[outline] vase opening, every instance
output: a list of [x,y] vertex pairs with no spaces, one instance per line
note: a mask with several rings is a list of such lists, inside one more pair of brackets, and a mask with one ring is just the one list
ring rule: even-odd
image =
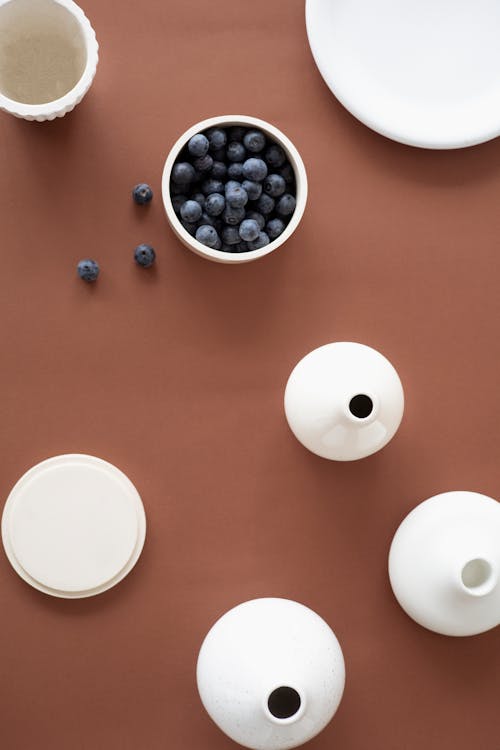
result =
[[0,93],[11,100],[24,104],[35,105],[48,103],[64,96],[74,88],[83,75],[87,61],[86,43],[78,21],[68,9],[53,0],[15,0],[0,6]]
[[302,702],[300,694],[294,688],[287,686],[280,686],[270,693],[267,704],[270,714],[276,719],[290,719],[298,713],[301,707]]
[[480,558],[476,558],[467,562],[463,567],[461,573],[461,581],[468,592],[475,594],[480,594],[487,593],[495,586],[495,579],[491,565],[487,560]]
[[358,419],[367,419],[372,413],[374,406],[372,398],[365,394],[358,394],[351,398],[349,405],[349,410],[351,414]]

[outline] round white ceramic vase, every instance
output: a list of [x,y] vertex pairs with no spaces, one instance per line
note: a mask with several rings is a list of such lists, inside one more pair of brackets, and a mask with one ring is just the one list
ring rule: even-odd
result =
[[94,30],[81,8],[71,0],[0,0],[0,109],[27,120],[36,121],[53,120],[71,111],[83,98],[93,82],[98,62],[98,45]]
[[380,353],[365,345],[349,342],[339,342],[325,345],[311,352],[300,361],[291,373],[286,387],[284,402],[286,417],[293,433],[304,446],[317,455],[331,460],[346,461],[357,460],[377,452],[389,442],[399,427],[404,412],[404,393],[398,374],[389,361]]
[[338,708],[344,688],[345,670],[341,648],[332,630],[315,612],[297,602],[276,598],[265,598],[246,602],[229,611],[218,620],[207,635],[200,650],[197,667],[197,681],[201,700],[212,719],[230,738],[244,746],[258,750],[283,750],[301,745],[316,735],[328,724]]
[[394,536],[389,557],[389,576],[394,593],[401,607],[419,624],[438,633],[451,636],[469,636],[484,632],[500,624],[500,503],[489,497],[474,492],[456,491],[437,495],[418,505],[404,520]]

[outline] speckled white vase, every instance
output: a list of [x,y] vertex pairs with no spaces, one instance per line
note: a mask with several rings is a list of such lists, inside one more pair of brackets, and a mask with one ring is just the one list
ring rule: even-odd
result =
[[208,633],[200,650],[197,667],[197,681],[201,699],[208,713],[219,728],[237,743],[255,750],[283,750],[301,745],[319,733],[329,722],[338,708],[344,690],[345,670],[341,648],[332,630],[315,612],[297,602],[276,598],[264,598],[246,602],[232,609],[220,618]]
[[0,0],[0,109],[24,119],[38,121],[53,120],[71,111],[83,98],[93,82],[98,62],[98,45],[94,30],[81,8],[71,0]]
[[451,636],[468,636],[484,632],[500,624],[500,503],[489,497],[474,492],[456,491],[437,495],[418,505],[404,520],[394,536],[389,557],[389,576],[394,593],[401,607],[419,624],[435,632]]
[[391,440],[400,425],[404,409],[404,394],[400,379],[392,364],[380,353],[365,345],[349,342],[338,342],[325,345],[311,352],[300,361],[292,372],[286,386],[284,402],[286,417],[293,433],[304,446],[317,455],[331,460],[344,461],[357,460],[377,452]]

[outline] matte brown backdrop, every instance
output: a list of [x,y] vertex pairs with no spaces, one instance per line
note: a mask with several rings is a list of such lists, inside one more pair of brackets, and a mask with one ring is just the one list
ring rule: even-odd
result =
[[[307,46],[302,1],[166,0],[87,0],[84,6],[97,31],[102,54],[94,87],[78,109],[61,121],[39,125],[0,115],[1,287],[1,497],[37,461],[62,452],[88,452],[112,461],[128,474],[141,492],[148,516],[148,538],[142,558],[130,576],[114,590],[90,600],[60,601],[31,590],[0,558],[0,745],[3,750],[229,750],[234,745],[212,724],[198,700],[194,667],[202,638],[218,616],[241,601],[258,596],[287,596],[311,606],[331,624],[343,645],[347,667],[346,695],[332,724],[310,744],[311,750],[499,750],[500,629],[471,639],[446,639],[416,626],[398,607],[387,584],[386,561],[391,537],[404,515],[420,500],[446,490],[469,489],[500,497],[498,454],[500,140],[464,151],[431,153],[393,143],[367,130],[340,107],[321,80]],[[246,113],[267,119],[286,131],[302,153],[310,178],[310,199],[303,223],[288,245],[266,259],[241,267],[224,267],[200,259],[181,247],[166,224],[160,196],[161,165],[173,141],[193,122],[222,113]],[[404,422],[394,441],[378,455],[356,463],[330,463],[307,452],[292,436],[283,418],[282,393],[291,368],[309,350],[333,340],[361,341],[383,351],[400,371],[408,399]],[[133,246],[145,240],[157,247],[157,268],[147,273],[133,266]],[[76,279],[75,263],[88,255],[102,263],[102,276],[93,288]],[[146,209],[133,206],[129,189],[143,179],[156,188],[154,203]]]

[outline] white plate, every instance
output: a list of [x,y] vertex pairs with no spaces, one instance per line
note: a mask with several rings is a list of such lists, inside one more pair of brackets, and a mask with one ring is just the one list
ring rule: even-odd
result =
[[135,564],[141,553],[145,538],[146,523],[143,505],[136,488],[122,472],[107,462],[92,456],[77,454],[51,458],[33,467],[16,483],[7,500],[2,517],[2,538],[6,553],[16,572],[30,585],[50,595],[66,598],[81,598],[101,593],[113,586],[125,577]]
[[483,142],[500,135],[500,0],[306,0],[307,31],[314,58],[323,77],[334,94],[353,115],[377,132],[402,143],[434,149],[460,148]]

